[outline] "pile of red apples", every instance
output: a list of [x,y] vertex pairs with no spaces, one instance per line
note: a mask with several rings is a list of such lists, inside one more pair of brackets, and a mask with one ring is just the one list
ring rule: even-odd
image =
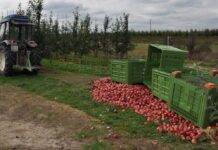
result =
[[[127,108],[131,108],[137,113],[141,115],[146,116],[147,120],[146,119],[145,124],[151,121],[158,125],[157,130],[160,134],[167,132],[179,136],[182,140],[191,141],[192,143],[196,143],[200,137],[204,135],[201,129],[196,126],[191,122],[185,119],[179,115],[169,109],[167,104],[161,100],[153,96],[151,90],[143,85],[131,85],[113,82],[110,77],[106,77],[99,80],[93,81],[93,87],[92,96],[94,100],[122,107],[123,109]],[[216,137],[218,140],[218,129],[216,132]]]

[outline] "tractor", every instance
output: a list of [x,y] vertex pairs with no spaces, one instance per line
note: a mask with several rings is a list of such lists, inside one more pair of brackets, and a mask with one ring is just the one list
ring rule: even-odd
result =
[[37,74],[40,68],[41,54],[39,50],[38,51],[38,46],[36,42],[32,40],[32,35],[34,24],[33,24],[28,16],[20,15],[9,15],[1,20],[0,25],[0,73],[6,76],[10,76],[14,74],[15,70],[18,70],[25,71],[31,74]]

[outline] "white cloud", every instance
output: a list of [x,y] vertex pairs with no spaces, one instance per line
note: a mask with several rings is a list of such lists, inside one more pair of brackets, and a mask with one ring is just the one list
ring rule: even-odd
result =
[[[107,14],[113,18],[122,15],[123,11],[130,14],[130,28],[141,30],[149,30],[149,19],[152,19],[152,23],[153,29],[177,29],[184,30],[192,28],[196,28],[200,29],[207,28],[217,28],[218,20],[218,11],[217,7],[218,5],[218,1],[210,0],[171,0],[113,0],[55,0],[45,0],[44,13],[48,13],[53,10],[54,15],[59,17],[59,19],[66,19],[66,15],[70,18],[72,16],[72,12],[75,7],[79,6],[82,14],[89,13],[91,14],[93,20],[97,22],[102,24],[105,14]],[[21,2],[26,6],[28,0],[14,0],[11,3],[7,0],[0,0],[0,11],[4,12],[4,14],[13,12],[13,10],[16,10],[18,3]]]

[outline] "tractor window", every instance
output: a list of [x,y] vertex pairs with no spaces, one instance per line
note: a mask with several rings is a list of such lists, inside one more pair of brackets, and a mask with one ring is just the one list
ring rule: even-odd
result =
[[5,35],[4,39],[9,39],[9,23],[8,22],[4,25],[6,25],[5,31]]
[[5,24],[2,24],[0,28],[0,40],[3,40],[4,36],[5,26]]
[[22,40],[31,40],[31,26],[23,26],[22,29],[22,31],[21,36],[22,34],[21,38],[22,36]]
[[12,24],[11,23],[10,32],[10,39],[17,40],[19,40],[19,27]]
[[12,23],[10,30],[10,33],[11,39],[18,40],[22,40],[20,41],[27,40],[31,40],[31,26],[14,25],[13,25]]

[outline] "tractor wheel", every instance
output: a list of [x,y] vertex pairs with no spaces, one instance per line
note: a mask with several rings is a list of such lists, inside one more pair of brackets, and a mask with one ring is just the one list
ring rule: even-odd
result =
[[34,66],[39,66],[42,64],[40,64],[42,57],[41,59],[41,55],[39,51],[37,50],[32,50],[30,56],[30,61],[33,67]]
[[13,75],[13,67],[15,60],[16,62],[15,58],[16,59],[14,54],[10,50],[7,46],[0,46],[0,73],[6,76],[10,76]]

